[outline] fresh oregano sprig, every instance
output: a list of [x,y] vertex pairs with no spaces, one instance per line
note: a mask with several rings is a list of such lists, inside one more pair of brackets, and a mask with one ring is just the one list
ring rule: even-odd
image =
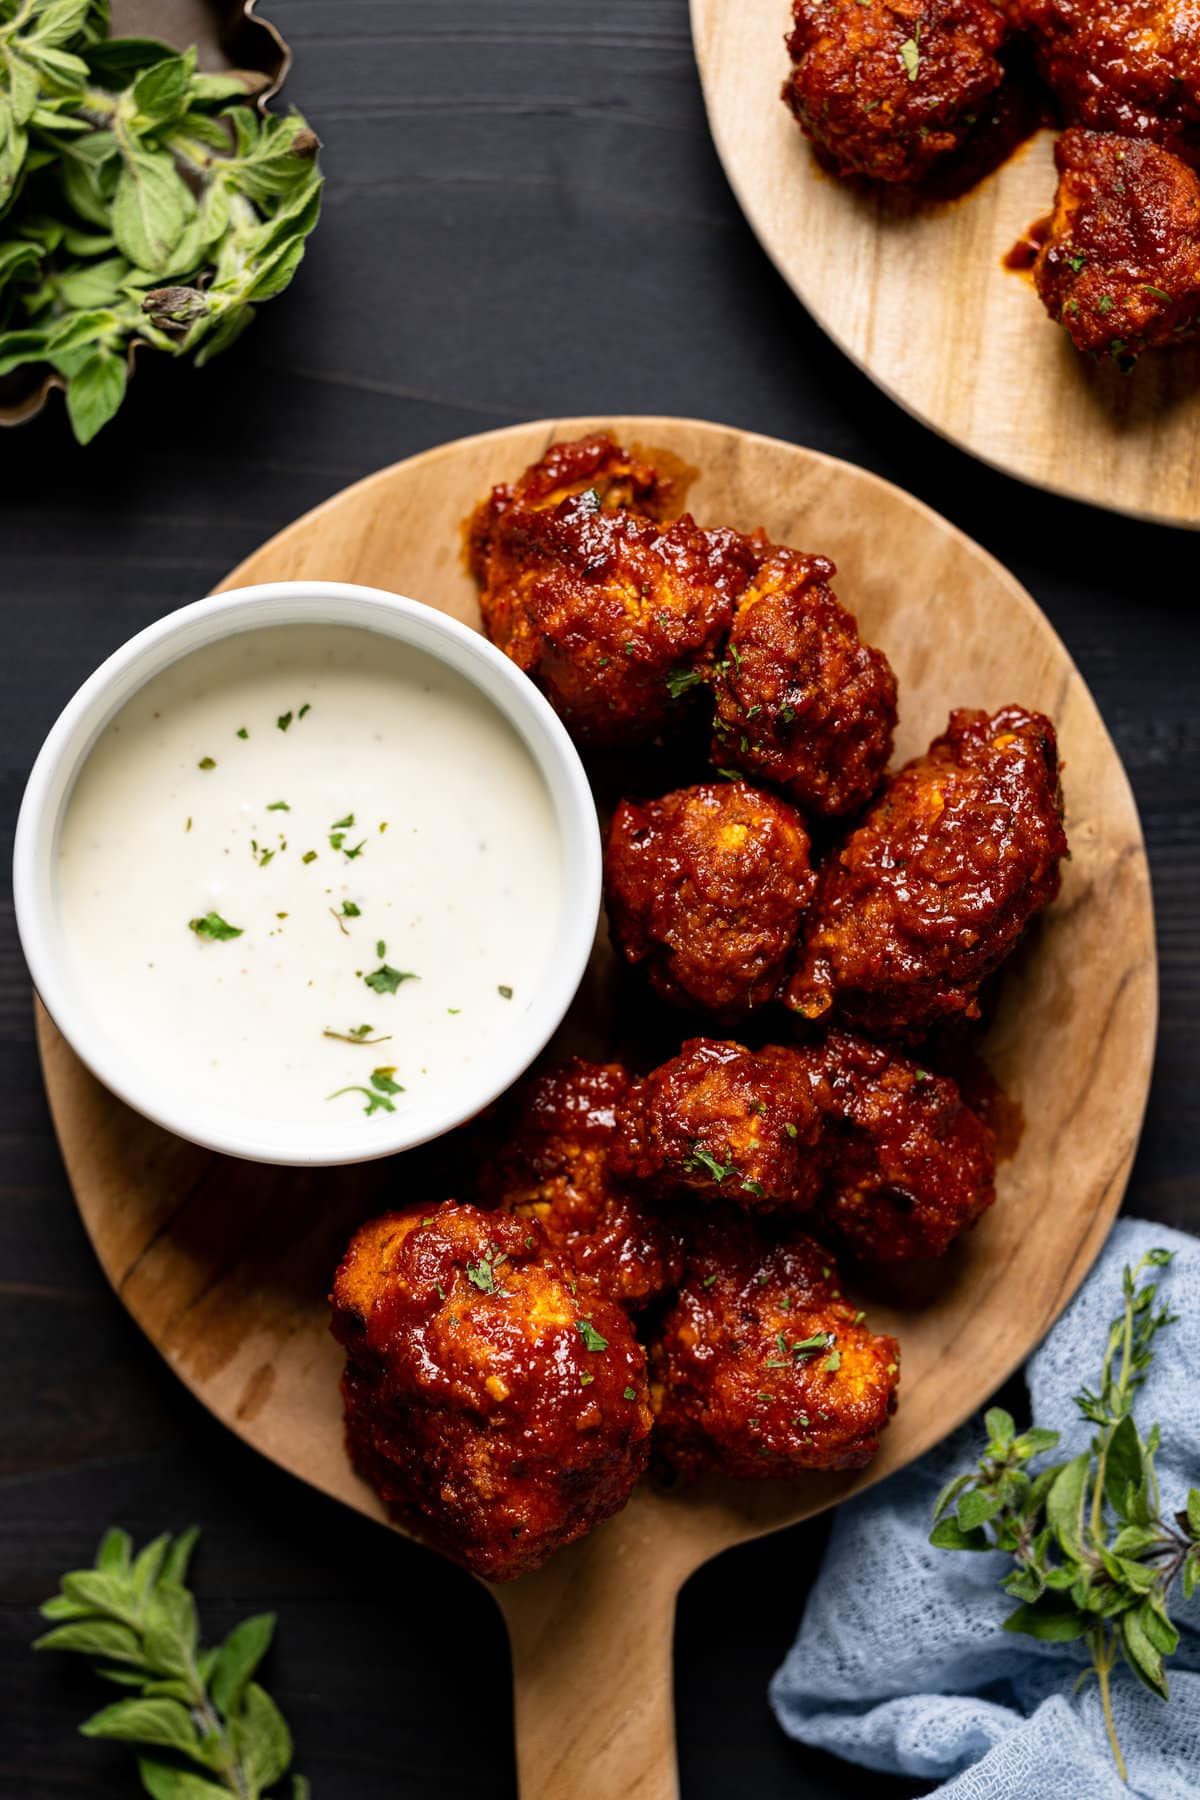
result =
[[[85,1736],[119,1740],[144,1748],[137,1765],[143,1788],[155,1800],[254,1800],[280,1789],[292,1761],[292,1736],[274,1701],[253,1678],[271,1643],[275,1620],[270,1613],[251,1617],[236,1627],[219,1647],[205,1649],[199,1643],[196,1606],[184,1582],[197,1531],[158,1537],[135,1556],[129,1534],[114,1528],[101,1541],[94,1568],[64,1575],[60,1591],[40,1609],[53,1626],[33,1647],[69,1651],[92,1657],[96,1674],[132,1693],[90,1717],[79,1729]],[[308,1800],[309,1784],[294,1774],[287,1785],[288,1800]]]
[[108,0],[0,0],[0,377],[29,365],[49,366],[67,381],[67,408],[77,439],[87,443],[114,414],[125,395],[130,347],[139,341],[204,362],[235,339],[252,319],[254,305],[281,292],[292,279],[320,210],[321,176],[316,164],[317,139],[300,116],[261,116],[246,104],[245,84],[236,76],[201,73],[192,48],[181,54],[151,39],[109,37]]
[[1116,1766],[1123,1781],[1126,1773],[1111,1704],[1110,1674],[1120,1656],[1143,1683],[1164,1700],[1169,1697],[1164,1662],[1177,1648],[1179,1635],[1168,1614],[1168,1602],[1177,1578],[1187,1600],[1200,1582],[1200,1489],[1190,1489],[1185,1510],[1164,1519],[1153,1459],[1161,1441],[1157,1424],[1143,1438],[1133,1416],[1134,1399],[1154,1358],[1154,1338],[1176,1318],[1157,1303],[1158,1284],[1143,1274],[1169,1264],[1172,1253],[1156,1248],[1123,1273],[1123,1308],[1111,1324],[1097,1388],[1080,1390],[1074,1404],[1096,1429],[1089,1448],[1070,1461],[1034,1471],[1028,1465],[1058,1444],[1060,1433],[1034,1428],[1018,1435],[1011,1415],[997,1407],[987,1413],[988,1446],[977,1468],[952,1479],[936,1500],[931,1544],[951,1550],[1008,1552],[1016,1565],[1001,1584],[1019,1604],[1004,1628],[1050,1641],[1083,1640],[1092,1657],[1076,1688],[1095,1674]]

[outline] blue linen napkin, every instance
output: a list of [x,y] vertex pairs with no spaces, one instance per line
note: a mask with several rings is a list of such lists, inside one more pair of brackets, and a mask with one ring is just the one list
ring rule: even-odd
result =
[[[1186,1606],[1175,1583],[1171,1614],[1181,1631],[1180,1649],[1166,1664],[1172,1699],[1164,1705],[1120,1664],[1113,1674],[1113,1711],[1130,1778],[1126,1787],[1115,1773],[1094,1678],[1074,1697],[1073,1684],[1089,1658],[1077,1643],[1047,1643],[1001,1630],[1013,1603],[997,1585],[1012,1563],[1005,1554],[959,1554],[929,1546],[932,1505],[946,1480],[974,1464],[987,1439],[976,1419],[909,1469],[840,1509],[793,1648],[771,1683],[770,1697],[780,1723],[796,1739],[876,1770],[942,1782],[938,1800],[1129,1800],[1196,1800],[1200,1793],[1200,1589]],[[1098,1376],[1110,1321],[1120,1311],[1122,1268],[1158,1244],[1175,1252],[1173,1264],[1159,1272],[1161,1297],[1180,1318],[1157,1336],[1154,1362],[1134,1407],[1142,1432],[1158,1420],[1164,1444],[1156,1459],[1165,1515],[1184,1507],[1188,1486],[1200,1486],[1200,1240],[1157,1225],[1126,1219],[1118,1223],[1088,1280],[1025,1368],[1035,1422],[1063,1434],[1056,1461],[1086,1449],[1092,1429],[1075,1411],[1073,1394]]]

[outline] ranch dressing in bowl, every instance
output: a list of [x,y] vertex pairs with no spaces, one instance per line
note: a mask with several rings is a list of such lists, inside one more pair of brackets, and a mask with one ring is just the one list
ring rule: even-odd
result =
[[[361,1142],[361,1155],[378,1154],[371,1135],[404,1127],[405,1115],[446,1114],[458,1095],[490,1100],[537,1051],[534,1043],[512,1069],[513,1042],[549,975],[565,904],[562,827],[544,771],[511,720],[482,687],[411,641],[325,622],[239,630],[176,659],[136,690],[106,723],[83,760],[62,812],[52,878],[67,977],[117,1065],[173,1090],[179,1104],[280,1146],[267,1160],[334,1160],[322,1148]],[[434,1133],[414,1120],[414,1141]]]

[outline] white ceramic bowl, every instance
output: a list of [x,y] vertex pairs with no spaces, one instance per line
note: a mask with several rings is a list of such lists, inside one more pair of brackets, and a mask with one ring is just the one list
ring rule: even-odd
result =
[[[493,1100],[529,1066],[557,1028],[577,991],[593,944],[600,903],[602,867],[598,822],[588,780],[567,731],[532,682],[479,634],[429,606],[375,589],[331,582],[280,582],[235,590],[183,607],[132,638],[104,662],[68,703],[47,737],[28,780],[16,830],[13,889],[20,939],[36,988],[55,1023],[84,1063],[121,1099],[167,1130],[218,1152],[269,1163],[310,1166],[347,1164],[399,1152],[452,1130]],[[58,903],[55,874],[61,827],[74,782],[102,730],[143,685],[180,658],[231,635],[270,626],[324,624],[355,627],[397,639],[441,661],[485,695],[518,733],[544,777],[558,828],[562,857],[562,905],[542,976],[499,1052],[448,1091],[440,1090],[376,1121],[369,1136],[355,1120],[331,1135],[327,1121],[308,1143],[294,1124],[274,1126],[212,1111],[149,1059],[140,1065],[112,1041],[72,974]]]

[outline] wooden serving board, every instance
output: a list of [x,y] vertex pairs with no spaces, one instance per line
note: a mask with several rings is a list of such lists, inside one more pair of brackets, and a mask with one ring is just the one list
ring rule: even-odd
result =
[[[1122,1196],[1137,1141],[1150,1074],[1156,1014],[1155,948],[1147,863],[1135,805],[1112,743],[1068,653],[1026,592],[988,555],[932,511],[866,472],[803,449],[714,425],[651,417],[605,421],[625,440],[669,448],[702,471],[691,495],[697,517],[745,528],[764,525],[777,540],[830,554],[839,565],[838,590],[898,669],[903,719],[898,751],[911,755],[943,727],[952,703],[994,707],[1015,699],[1053,714],[1062,736],[1072,853],[1060,899],[1011,967],[985,1051],[997,1077],[1025,1110],[1026,1129],[992,1212],[944,1263],[859,1289],[876,1328],[897,1332],[904,1346],[901,1403],[876,1464],[858,1476],[811,1476],[792,1485],[710,1482],[672,1499],[641,1487],[624,1513],[529,1577],[496,1592],[512,1634],[521,1785],[525,1800],[576,1800],[585,1793],[667,1800],[678,1794],[670,1701],[674,1595],[693,1569],[727,1546],[813,1515],[915,1458],[977,1408],[1040,1339],[1097,1254]],[[404,1158],[337,1171],[274,1170],[219,1158],[173,1138],[124,1108],[85,1071],[43,1013],[38,1032],[55,1125],[83,1219],[114,1289],[189,1389],[236,1433],[291,1472],[375,1519],[381,1509],[343,1457],[336,1349],[327,1332],[326,1290],[338,1255],[359,1220],[409,1197]],[[408,593],[477,625],[476,595],[460,561],[460,521],[489,485],[596,422],[575,419],[526,425],[450,444],[383,471],[332,499],[256,552],[224,585],[303,577],[359,581]],[[612,1045],[609,951],[599,949],[569,1022],[572,1044],[602,1054]]]
[[1034,222],[1050,212],[1056,185],[1052,132],[1041,131],[961,199],[938,202],[876,184],[849,185],[822,171],[779,95],[790,66],[783,40],[791,18],[789,0],[690,0],[693,36],[713,136],[731,186],[760,242],[794,292],[833,341],[887,394],[923,423],[989,464],[1050,491],[1148,519],[1193,527],[1200,525],[1200,346],[1144,355],[1130,376],[1080,356],[1042,308],[1029,278],[1004,270],[1001,259]]

